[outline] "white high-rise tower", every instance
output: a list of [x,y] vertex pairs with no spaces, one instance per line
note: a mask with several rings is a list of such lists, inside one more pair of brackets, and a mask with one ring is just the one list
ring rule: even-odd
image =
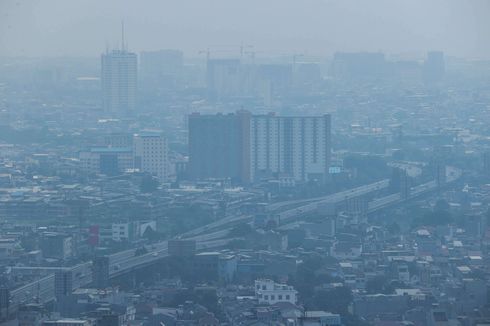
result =
[[122,33],[121,50],[108,51],[101,56],[101,69],[102,89],[103,107],[105,112],[115,114],[121,114],[126,115],[135,112],[136,102],[137,78],[137,55],[127,50],[125,45],[124,36],[124,26],[123,24]]

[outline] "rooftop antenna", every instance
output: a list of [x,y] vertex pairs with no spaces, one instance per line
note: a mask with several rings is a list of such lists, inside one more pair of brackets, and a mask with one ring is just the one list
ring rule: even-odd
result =
[[125,51],[125,44],[124,27],[124,20],[122,20],[121,33],[121,50],[124,51]]

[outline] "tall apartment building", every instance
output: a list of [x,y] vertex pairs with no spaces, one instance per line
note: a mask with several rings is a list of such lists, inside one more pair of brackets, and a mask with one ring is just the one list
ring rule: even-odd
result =
[[103,104],[103,108],[105,112],[115,114],[129,114],[134,112],[136,104],[137,74],[137,54],[123,50],[114,50],[101,55],[101,61],[102,96]]
[[249,182],[249,153],[247,150],[249,145],[250,113],[244,111],[240,111],[232,114],[202,115],[198,113],[193,113],[188,117],[189,139],[189,152],[190,156],[189,165],[189,175],[194,179],[217,178],[230,178],[235,181],[240,182]]
[[330,127],[331,123],[329,115],[310,117],[283,117],[272,115],[263,115],[259,116],[252,116],[250,126],[250,179],[254,181],[263,176],[267,177],[274,173],[292,177],[297,181],[317,180],[322,181],[328,172],[330,160]]
[[246,111],[240,111],[234,114],[226,114],[208,115],[192,114],[189,118],[189,150],[190,158],[189,165],[191,177],[196,179],[211,178],[229,178],[245,183],[257,181],[264,177],[289,177],[301,182],[312,180],[325,180],[330,163],[331,141],[331,120],[329,115],[310,117],[283,117],[272,115],[252,115]]
[[209,94],[211,96],[218,99],[231,96],[238,96],[242,88],[241,81],[241,74],[240,74],[242,67],[239,59],[208,59],[207,63],[206,78],[206,82]]
[[157,177],[162,182],[167,181],[168,171],[168,147],[167,140],[160,131],[144,131],[134,135],[133,144],[134,168],[138,169],[143,172],[147,172]]

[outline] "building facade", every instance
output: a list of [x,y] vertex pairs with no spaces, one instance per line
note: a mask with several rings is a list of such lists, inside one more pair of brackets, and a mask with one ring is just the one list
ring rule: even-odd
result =
[[130,114],[135,111],[136,103],[137,77],[137,54],[124,50],[115,50],[101,55],[101,72],[103,108],[105,112],[113,114],[121,114],[123,115]]
[[283,178],[288,177],[295,181],[303,182],[316,180],[321,181],[326,180],[330,163],[331,143],[331,120],[330,115],[307,117],[283,117],[272,115],[252,115],[246,111],[239,111],[233,114],[201,115],[196,113],[189,116],[188,124],[189,128],[189,170],[191,178],[195,179],[216,178],[229,178],[242,183],[246,183],[259,181],[263,178]]
[[257,181],[261,176],[280,175],[293,177],[297,181],[323,180],[327,176],[330,160],[330,115],[311,117],[281,117],[273,115],[264,115],[260,116],[252,116],[250,127],[250,180]]
[[194,179],[219,178],[228,178],[240,182],[248,182],[250,174],[249,169],[249,151],[250,113],[244,111],[231,114],[202,115],[198,113],[193,113],[188,117],[189,139],[189,176]]
[[83,151],[79,153],[79,157],[82,170],[91,174],[103,174],[111,176],[122,173],[128,169],[133,168],[133,155],[131,147],[94,147],[87,151]]
[[297,299],[297,291],[291,286],[284,284],[275,283],[273,280],[265,279],[255,280],[255,295],[260,304],[274,304],[280,302],[288,302],[296,305]]
[[168,146],[167,141],[163,134],[159,131],[144,131],[134,135],[133,144],[134,166],[135,169],[139,169],[140,171],[149,173],[157,177],[160,182],[164,182],[167,181],[169,164],[168,159]]

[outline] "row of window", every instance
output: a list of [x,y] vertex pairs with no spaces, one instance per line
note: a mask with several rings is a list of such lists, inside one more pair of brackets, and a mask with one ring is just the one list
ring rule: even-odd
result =
[[[280,294],[278,295],[277,296],[277,300],[283,300],[283,296],[284,298],[284,299],[289,301],[291,299],[290,295],[284,295]],[[276,300],[276,295],[271,294],[270,296],[270,300]],[[269,295],[263,295],[263,299],[265,300],[269,300]],[[262,298],[262,294],[259,294],[259,298]]]

